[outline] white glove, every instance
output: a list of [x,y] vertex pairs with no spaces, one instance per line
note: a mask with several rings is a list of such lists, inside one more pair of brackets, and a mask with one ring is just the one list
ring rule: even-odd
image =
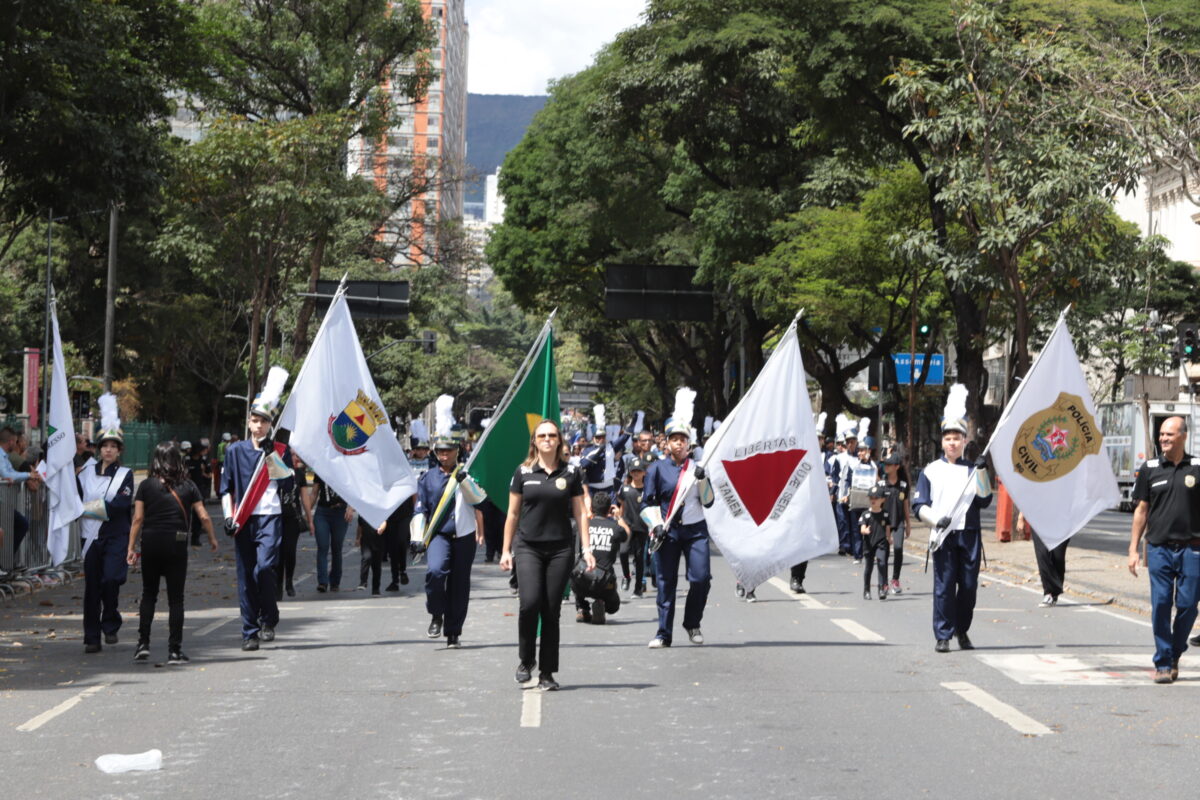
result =
[[919,507],[917,511],[917,514],[920,519],[928,524],[932,529],[936,528],[939,519],[933,512],[931,505],[926,504]]
[[424,540],[425,517],[424,513],[416,513],[412,518],[410,524],[410,530],[411,540],[415,542],[420,542]]

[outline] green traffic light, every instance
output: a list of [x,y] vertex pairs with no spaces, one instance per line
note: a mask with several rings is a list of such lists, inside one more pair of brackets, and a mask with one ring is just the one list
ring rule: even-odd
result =
[[924,336],[929,334],[930,330],[930,325],[921,325],[919,328],[919,333]]

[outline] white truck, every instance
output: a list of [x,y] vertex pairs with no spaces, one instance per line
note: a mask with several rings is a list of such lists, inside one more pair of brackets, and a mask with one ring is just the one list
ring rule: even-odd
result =
[[1143,413],[1142,404],[1132,401],[1099,404],[1099,422],[1104,435],[1104,446],[1112,464],[1122,496],[1120,508],[1123,512],[1132,510],[1132,493],[1136,470],[1143,461],[1158,455],[1157,440],[1158,431],[1164,419],[1173,416],[1182,416],[1189,420],[1189,452],[1196,452],[1197,431],[1200,427],[1200,403],[1185,398],[1181,400],[1171,401],[1152,400],[1148,404],[1148,421]]

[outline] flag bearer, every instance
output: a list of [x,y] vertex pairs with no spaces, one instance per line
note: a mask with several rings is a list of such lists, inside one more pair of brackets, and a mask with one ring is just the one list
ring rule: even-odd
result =
[[280,367],[272,367],[264,387],[251,404],[248,421],[249,439],[232,443],[226,450],[226,462],[221,478],[221,497],[225,531],[234,538],[239,598],[242,620],[243,651],[259,650],[260,641],[273,641],[279,617],[275,588],[282,532],[282,497],[295,491],[290,449],[270,438],[288,373]]
[[963,650],[975,649],[968,635],[975,606],[982,548],[979,510],[989,505],[992,497],[992,489],[982,457],[972,466],[963,456],[966,440],[966,387],[956,383],[951,389],[941,425],[943,457],[927,465],[920,475],[912,500],[913,513],[930,525],[934,567],[933,628],[936,642],[935,650],[940,653],[949,652],[949,639],[954,636]]
[[122,619],[117,607],[119,587],[126,582],[128,568],[126,557],[131,523],[134,484],[132,470],[119,464],[123,449],[123,436],[115,396],[107,392],[99,400],[101,411],[101,430],[96,438],[99,446],[99,463],[87,465],[78,476],[84,511],[83,523],[85,584],[83,621],[85,653],[96,653],[102,650],[101,635],[107,644],[116,644]]

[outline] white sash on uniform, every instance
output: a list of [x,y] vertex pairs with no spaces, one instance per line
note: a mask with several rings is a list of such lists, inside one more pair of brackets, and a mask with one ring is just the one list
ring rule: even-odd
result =
[[[93,500],[102,499],[107,503],[112,501],[123,484],[126,476],[130,473],[130,469],[126,467],[119,467],[115,474],[111,478],[98,474],[91,468],[86,468],[80,474],[80,482],[83,493],[84,504]],[[104,521],[85,516],[80,517],[84,541],[83,548],[83,555],[85,555],[92,542],[98,537],[99,531]]]

